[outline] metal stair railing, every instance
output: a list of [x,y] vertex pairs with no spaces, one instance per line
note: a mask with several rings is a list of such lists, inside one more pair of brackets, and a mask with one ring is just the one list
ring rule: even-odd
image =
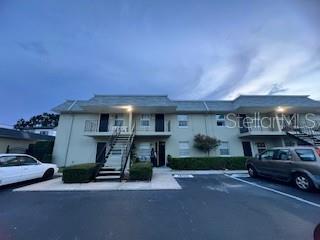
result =
[[[120,135],[121,131],[119,128],[115,128],[111,136],[109,141],[105,143],[105,144],[104,148],[100,151],[97,158],[99,159],[104,152],[104,149],[106,149],[105,152],[105,156],[109,156],[110,153],[118,136]],[[105,160],[103,163],[104,165],[106,162],[106,157]]]
[[319,145],[315,142],[320,141],[320,132],[318,131],[316,131],[319,124],[318,122],[311,127],[310,125],[309,127],[306,120],[304,120],[304,123],[296,126],[297,127],[292,126],[285,122],[285,123],[282,130],[286,132],[286,133],[299,139],[300,140],[305,142],[314,146],[315,146]]
[[121,167],[120,171],[121,171],[120,175],[120,179],[121,181],[124,177],[125,170],[128,162],[128,160],[131,150],[134,138],[135,137],[136,125],[134,124],[132,128],[131,133],[127,141],[127,143],[122,155],[121,162]]

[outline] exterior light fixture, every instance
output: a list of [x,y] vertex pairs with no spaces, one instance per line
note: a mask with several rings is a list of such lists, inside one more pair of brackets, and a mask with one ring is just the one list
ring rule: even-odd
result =
[[279,105],[276,109],[277,112],[282,113],[286,110],[282,107],[280,106]]
[[133,109],[132,106],[127,106],[127,110],[128,112],[132,112]]

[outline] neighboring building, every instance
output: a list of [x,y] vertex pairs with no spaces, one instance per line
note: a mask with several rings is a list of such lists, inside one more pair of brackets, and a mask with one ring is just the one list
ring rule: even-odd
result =
[[5,128],[0,128],[0,153],[7,153],[8,151],[11,153],[25,153],[25,152],[28,148],[29,144],[35,143],[38,141],[54,141],[55,137],[37,134],[35,134],[18,130],[11,129]]
[[[122,96],[97,95],[86,101],[69,100],[54,108],[54,111],[60,113],[60,117],[53,155],[55,162],[60,166],[92,162],[103,162],[107,156],[107,164],[119,167],[123,158],[130,134],[134,131],[133,136],[136,155],[141,160],[149,160],[152,147],[157,155],[157,165],[161,166],[166,163],[168,154],[176,157],[199,156],[206,156],[206,153],[199,151],[193,147],[193,139],[196,134],[201,133],[221,140],[221,144],[215,151],[211,151],[210,156],[252,156],[270,147],[304,144],[317,144],[314,136],[307,138],[302,136],[292,122],[284,125],[284,117],[292,118],[293,114],[300,118],[295,120],[296,125],[306,130],[307,114],[313,112],[312,118],[316,123],[320,117],[320,102],[311,99],[306,96],[241,96],[231,101],[179,101],[171,100],[166,96]],[[115,130],[121,130],[121,134],[116,136],[114,144],[108,147],[107,142],[115,137]],[[265,119],[271,119],[273,123],[266,126]]]
[[29,132],[37,134],[52,136],[56,136],[56,126],[55,128],[39,127],[32,127],[34,128],[23,129],[23,131]]

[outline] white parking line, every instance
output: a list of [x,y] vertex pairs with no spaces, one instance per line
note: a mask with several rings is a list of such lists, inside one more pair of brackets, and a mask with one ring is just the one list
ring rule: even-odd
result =
[[296,200],[313,206],[318,207],[320,208],[320,204],[318,204],[314,202],[309,201],[299,197],[282,192],[274,189],[257,184],[249,181],[244,180],[232,175],[228,175],[226,174],[224,175],[233,179],[256,187],[279,194],[283,196],[285,196]]

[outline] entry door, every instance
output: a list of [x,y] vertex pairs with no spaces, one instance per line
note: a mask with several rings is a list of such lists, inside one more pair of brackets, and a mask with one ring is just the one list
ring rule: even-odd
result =
[[239,118],[240,116],[239,121],[240,129],[240,133],[245,133],[249,131],[247,122],[246,121],[246,114],[239,114]]
[[159,156],[158,166],[164,166],[165,164],[165,142],[159,142],[159,149],[158,158]]
[[155,114],[155,131],[158,132],[164,132],[164,114]]
[[100,117],[99,132],[108,132],[108,128],[109,114],[101,114]]
[[105,163],[106,147],[106,143],[104,142],[98,142],[97,144],[96,159],[96,163]]
[[243,149],[244,155],[244,156],[248,157],[252,157],[252,152],[251,145],[249,141],[245,141],[247,142],[242,142]]

